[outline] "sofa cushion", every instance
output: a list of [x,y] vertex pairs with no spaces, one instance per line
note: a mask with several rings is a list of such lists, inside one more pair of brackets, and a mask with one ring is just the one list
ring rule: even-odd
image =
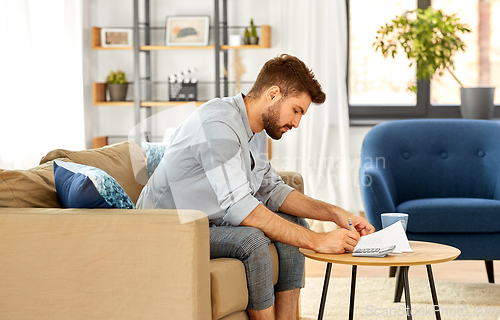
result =
[[[227,258],[220,258],[210,260],[212,312],[213,319],[219,319],[228,315],[233,314],[238,311],[245,311],[248,304],[248,293],[245,269],[243,263],[237,259]],[[277,284],[279,272],[279,263],[277,251],[274,245],[271,242],[270,246],[272,262],[273,278],[273,284]]]
[[409,214],[407,231],[413,233],[481,233],[500,232],[500,219],[497,218],[500,211],[500,200],[469,198],[436,198],[434,199],[421,199],[408,201],[397,206],[397,212],[404,212]]
[[0,169],[0,207],[26,208],[30,207],[43,208],[60,208],[54,183],[54,179],[52,167],[52,162],[49,162],[27,170],[4,170]]
[[54,170],[54,178],[57,194],[61,204],[65,208],[108,208],[135,209],[134,205],[121,186],[114,179],[101,169],[74,163],[56,160],[53,162]]
[[245,309],[245,311],[239,311],[231,314],[219,319],[220,320],[249,320],[249,318],[248,314]]
[[300,192],[304,194],[304,183],[303,178],[299,173],[290,171],[278,171],[277,174],[281,177],[285,184],[289,185],[290,186]]
[[236,259],[227,258],[211,259],[210,262],[211,297],[212,301],[212,319],[219,319],[234,312],[246,310],[248,303],[248,293],[245,268],[242,262]]
[[143,142],[142,145],[147,157],[147,166],[148,176],[151,176],[162,159],[165,153],[168,144],[162,143],[155,143]]
[[274,244],[272,242],[270,245],[271,256],[273,269],[273,283],[274,285],[277,283],[279,275],[279,260],[277,250]]
[[140,146],[134,143],[122,142],[101,148],[78,151],[72,151],[61,149],[54,150],[50,152],[41,160],[41,164],[59,158],[66,158],[73,162],[98,168],[104,171],[114,178],[125,191],[132,201],[136,203],[144,185],[148,179],[145,156]]

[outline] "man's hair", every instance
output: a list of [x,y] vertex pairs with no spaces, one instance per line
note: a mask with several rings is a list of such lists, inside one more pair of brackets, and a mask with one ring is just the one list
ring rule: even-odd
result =
[[283,54],[266,62],[262,68],[252,88],[247,96],[253,99],[259,98],[264,91],[273,86],[278,86],[284,98],[291,96],[297,96],[303,93],[307,93],[313,102],[319,104],[324,103],[326,96],[319,83],[315,78],[314,73],[298,58],[287,54]]

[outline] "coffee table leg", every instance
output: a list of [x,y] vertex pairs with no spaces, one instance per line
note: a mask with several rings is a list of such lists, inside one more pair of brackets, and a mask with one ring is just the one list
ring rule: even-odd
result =
[[403,286],[404,288],[403,281],[403,273],[402,271],[403,267],[398,267],[397,269],[395,293],[394,298],[394,302],[397,303],[401,302],[401,299],[403,291]]
[[407,320],[412,320],[411,306],[410,295],[409,285],[408,276],[408,271],[409,267],[405,266],[404,267],[400,267],[403,274],[404,288],[405,294],[406,310]]
[[323,318],[324,310],[326,301],[326,297],[328,289],[329,282],[331,273],[332,263],[327,263],[327,267],[326,269],[324,283],[322,295],[320,305],[318,316],[318,320],[322,320]]
[[356,281],[357,269],[357,265],[353,265],[352,268],[351,287],[350,299],[349,314],[349,320],[353,320],[354,310],[355,291]]
[[439,304],[438,303],[437,295],[435,287],[431,265],[426,265],[427,269],[427,271],[430,287],[433,301],[435,314],[437,320],[441,320]]

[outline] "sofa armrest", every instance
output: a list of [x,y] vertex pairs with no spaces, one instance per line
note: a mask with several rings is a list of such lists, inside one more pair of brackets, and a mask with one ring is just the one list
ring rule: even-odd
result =
[[494,194],[493,199],[498,200],[500,200],[500,173],[497,178],[496,187],[495,185],[495,190]]
[[299,173],[290,171],[279,171],[278,174],[286,184],[294,188],[298,191],[304,194],[304,183],[303,178]]
[[[0,213],[0,251],[2,253],[0,267],[0,319],[137,319],[211,319],[209,259],[209,231],[207,218],[183,224],[179,222],[177,211],[173,210],[77,209],[1,208]],[[201,214],[197,210],[185,214]]]

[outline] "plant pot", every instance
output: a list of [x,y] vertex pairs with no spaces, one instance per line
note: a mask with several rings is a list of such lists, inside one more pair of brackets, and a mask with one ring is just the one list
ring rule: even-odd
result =
[[259,41],[259,37],[250,37],[250,44],[253,45],[258,45]]
[[494,108],[494,99],[495,87],[470,87],[466,88],[460,88],[461,103],[460,107],[462,118],[469,119],[492,119]]
[[110,98],[110,101],[125,101],[126,99],[127,92],[128,88],[128,83],[123,84],[119,84],[107,83],[106,86],[108,90]]
[[250,37],[244,37],[243,41],[244,39],[244,45],[250,45]]

